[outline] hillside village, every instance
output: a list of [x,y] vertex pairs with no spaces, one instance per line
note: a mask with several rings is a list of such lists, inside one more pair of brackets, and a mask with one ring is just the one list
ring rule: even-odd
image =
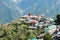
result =
[[44,40],[44,36],[47,34],[49,34],[51,38],[50,40],[56,40],[57,38],[55,37],[60,37],[60,31],[59,33],[60,29],[59,31],[59,26],[55,25],[55,21],[54,23],[55,19],[47,17],[46,17],[43,15],[33,15],[30,13],[27,15],[21,16],[21,18],[19,18],[9,23],[4,24],[0,25],[1,26],[0,29],[0,40]]
[[[46,17],[42,15],[37,15],[35,16],[30,13],[31,14],[25,15],[27,16],[22,16],[23,19],[20,20],[22,21],[22,20],[27,24],[28,24],[28,28],[31,29],[37,29],[38,32],[36,32],[40,35],[37,36],[38,40],[41,36],[42,38],[41,40],[43,40],[43,38],[42,36],[46,35],[44,34],[48,32],[50,35],[54,35],[53,34],[56,30],[56,25],[54,25],[54,19]],[[38,28],[42,29],[41,34],[38,29]],[[42,32],[43,32],[43,33],[42,34]]]

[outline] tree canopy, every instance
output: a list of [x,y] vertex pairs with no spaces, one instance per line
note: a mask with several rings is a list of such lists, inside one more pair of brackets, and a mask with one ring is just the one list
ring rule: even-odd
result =
[[43,38],[43,40],[52,40],[52,39],[49,33],[46,33]]
[[59,25],[60,23],[60,14],[57,14],[55,22],[56,25]]

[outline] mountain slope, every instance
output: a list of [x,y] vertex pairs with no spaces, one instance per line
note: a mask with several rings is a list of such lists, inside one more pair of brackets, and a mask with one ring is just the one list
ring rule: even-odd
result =
[[21,16],[29,13],[30,12],[32,12],[34,14],[44,14],[46,16],[53,18],[55,17],[57,13],[60,13],[60,0],[0,0],[0,24],[1,24],[5,23],[10,22],[15,19],[21,17]]
[[[29,14],[27,13],[32,12],[34,14],[43,14],[49,17],[50,17],[54,18],[58,12],[59,14],[60,12],[60,0],[21,0],[23,1],[17,4],[17,5],[24,10],[24,14]],[[53,17],[53,15],[54,15],[54,16]]]
[[21,16],[21,12],[22,10],[17,6],[16,5],[14,2],[6,0],[1,0],[0,3],[0,24],[1,24],[5,23],[10,22],[14,19],[19,18]]

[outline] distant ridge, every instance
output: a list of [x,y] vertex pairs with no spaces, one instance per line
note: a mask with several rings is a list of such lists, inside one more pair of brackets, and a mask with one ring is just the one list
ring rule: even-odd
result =
[[10,1],[6,0],[0,0],[0,24],[4,24],[5,23],[10,22],[15,19],[20,17],[21,16],[21,12],[19,11],[22,11],[15,3],[9,0]]
[[23,15],[25,15],[29,13],[30,12],[34,14],[34,15],[38,14],[38,15],[42,14],[48,17],[54,18],[56,15],[56,14],[60,13],[60,0],[0,0],[0,24],[2,24],[10,22],[13,20],[16,20],[14,19],[19,18]]

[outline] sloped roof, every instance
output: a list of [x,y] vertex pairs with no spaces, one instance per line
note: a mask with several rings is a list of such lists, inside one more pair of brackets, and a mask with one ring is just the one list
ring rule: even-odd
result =
[[47,27],[46,26],[45,31],[49,31],[51,29],[56,28],[56,25],[51,25]]

